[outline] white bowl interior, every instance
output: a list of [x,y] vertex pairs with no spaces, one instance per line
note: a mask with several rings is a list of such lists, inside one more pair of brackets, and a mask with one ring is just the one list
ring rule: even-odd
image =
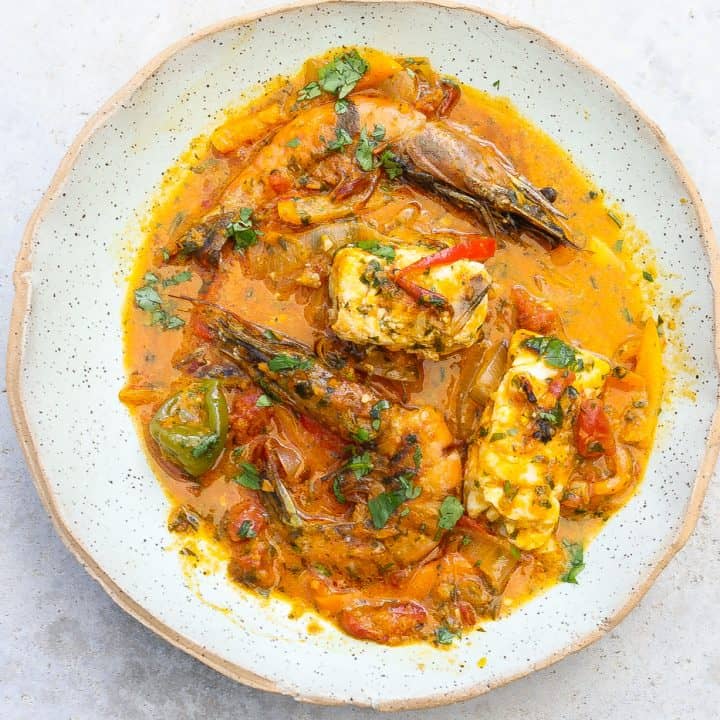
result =
[[[713,338],[713,295],[697,209],[686,201],[689,191],[652,130],[605,81],[532,30],[510,28],[478,12],[416,3],[338,4],[298,8],[211,33],[182,47],[123,99],[81,149],[71,169],[45,209],[32,234],[29,313],[25,325],[19,392],[57,518],[112,584],[171,630],[215,657],[265,678],[281,691],[305,698],[389,707],[418,705],[469,696],[565,654],[605,625],[637,595],[676,539],[685,521],[715,407],[716,372]],[[449,651],[417,646],[391,648],[356,642],[327,626],[320,634],[308,634],[306,620],[290,620],[284,602],[261,603],[231,586],[222,573],[199,579],[205,597],[233,612],[224,614],[198,599],[187,586],[166,528],[168,502],[149,468],[129,416],[116,396],[124,381],[119,311],[127,288],[118,278],[126,270],[117,247],[139,242],[138,217],[162,175],[195,136],[211,127],[218,111],[254,85],[274,75],[294,72],[306,57],[340,44],[364,44],[406,55],[428,55],[436,67],[488,91],[495,79],[524,114],[557,139],[612,197],[617,198],[653,240],[661,266],[673,274],[662,280],[670,293],[690,293],[678,322],[694,363],[685,381],[698,393],[695,401],[677,395],[662,415],[662,426],[642,490],[611,520],[589,550],[580,586],[559,585],[511,616],[465,638]]]

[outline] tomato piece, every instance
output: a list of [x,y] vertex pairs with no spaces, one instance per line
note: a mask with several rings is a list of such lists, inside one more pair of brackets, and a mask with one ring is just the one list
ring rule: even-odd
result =
[[516,309],[518,327],[544,335],[559,331],[561,327],[560,319],[556,311],[547,303],[532,295],[522,285],[515,285],[511,290],[511,298]]
[[288,192],[292,186],[293,182],[289,176],[279,169],[274,169],[270,174],[268,178],[268,183],[274,192],[279,195]]
[[343,611],[339,617],[339,622],[342,628],[349,634],[357,638],[384,644],[395,644],[416,637],[419,631],[427,620],[427,612],[423,606],[418,603],[410,601],[386,601],[386,602],[362,604]]
[[230,425],[234,432],[234,437],[236,444],[244,444],[254,436],[262,433],[272,415],[272,407],[257,407],[257,401],[262,393],[259,389],[252,388],[245,391],[234,393],[232,408],[230,412]]
[[464,627],[474,627],[477,622],[477,617],[476,612],[472,605],[468,602],[461,599],[457,604],[459,610],[461,621]]
[[267,528],[268,522],[268,516],[262,504],[255,491],[248,491],[241,499],[228,510],[226,517],[226,529],[229,539],[234,542],[246,542],[255,538]]
[[604,455],[615,455],[615,442],[610,422],[599,400],[587,399],[581,402],[574,428],[575,444],[578,452],[582,457],[590,459],[598,458]]
[[573,383],[576,377],[575,373],[571,371],[568,371],[556,377],[548,384],[548,393],[557,399],[559,399],[567,388]]

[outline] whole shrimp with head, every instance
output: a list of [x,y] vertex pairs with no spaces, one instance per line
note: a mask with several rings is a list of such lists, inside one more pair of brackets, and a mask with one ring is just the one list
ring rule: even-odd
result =
[[297,503],[281,464],[266,455],[263,472],[268,485],[262,497],[269,510],[281,518],[292,535],[304,563],[318,564],[354,579],[375,579],[391,568],[404,568],[426,558],[441,542],[440,508],[448,497],[460,497],[463,465],[441,412],[432,407],[409,408],[383,397],[370,387],[351,381],[319,360],[309,348],[293,340],[243,320],[214,306],[199,306],[204,319],[223,353],[237,363],[268,395],[328,428],[348,443],[347,456],[340,466],[328,469],[324,479],[343,509],[336,515],[312,516]]

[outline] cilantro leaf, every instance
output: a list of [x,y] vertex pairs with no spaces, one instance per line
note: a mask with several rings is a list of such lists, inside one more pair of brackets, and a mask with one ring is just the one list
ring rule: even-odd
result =
[[372,151],[376,145],[375,141],[370,139],[365,128],[361,129],[360,139],[355,154],[358,164],[363,171],[369,171],[373,169],[374,165],[374,161]]
[[438,527],[445,530],[452,529],[464,513],[464,508],[461,502],[455,496],[447,496],[443,501],[440,507]]
[[346,130],[342,128],[336,128],[336,139],[328,142],[326,145],[327,150],[332,151],[341,151],[352,143],[352,138]]
[[395,250],[392,246],[379,244],[377,241],[368,239],[369,240],[361,240],[356,243],[358,247],[378,257],[391,261],[395,259],[396,255]]
[[256,403],[256,407],[261,408],[265,408],[270,407],[274,404],[272,400],[267,394],[263,394],[258,397]]
[[176,285],[189,281],[192,277],[192,273],[189,271],[182,271],[173,276],[167,278],[162,280],[162,285],[165,287]]
[[371,425],[375,431],[380,429],[381,422],[380,417],[380,413],[390,408],[390,402],[386,399],[382,399],[377,403],[373,406],[370,412],[370,416],[372,421]]
[[318,72],[318,86],[328,93],[336,94],[339,99],[343,99],[352,91],[369,67],[366,61],[354,49],[350,52],[340,55],[330,62],[320,68]]
[[532,350],[542,357],[547,365],[556,368],[567,368],[581,370],[583,366],[581,358],[578,358],[574,348],[561,340],[557,338],[549,336],[539,336],[526,339],[523,343],[524,346]]
[[403,168],[398,159],[389,149],[385,149],[379,157],[380,164],[387,174],[389,179],[393,180],[403,174]]
[[349,101],[345,99],[336,101],[334,107],[335,111],[338,115],[346,113],[349,105]]
[[374,467],[369,452],[365,451],[362,455],[353,456],[344,467],[344,469],[354,471],[355,475],[358,480],[364,477],[370,473]]
[[298,94],[298,101],[307,101],[318,97],[322,94],[322,90],[317,82],[314,81],[309,83],[300,90]]
[[269,369],[273,372],[284,372],[290,370],[307,370],[311,368],[313,364],[312,360],[308,358],[301,358],[292,356],[284,353],[280,353],[269,360],[267,364]]
[[373,525],[376,529],[382,529],[386,524],[389,518],[402,503],[404,500],[404,493],[400,493],[396,491],[386,491],[368,500],[368,507],[371,517]]
[[441,626],[435,630],[435,636],[437,643],[444,645],[450,645],[456,639],[460,637],[457,633],[452,631],[445,626]]
[[136,306],[145,311],[152,311],[161,307],[162,301],[156,290],[150,286],[143,286],[143,287],[136,289],[134,294]]
[[238,464],[241,470],[240,474],[232,478],[232,481],[246,488],[254,490],[259,490],[261,487],[261,478],[257,467],[252,463],[244,461]]
[[252,521],[248,520],[244,520],[241,524],[238,530],[238,536],[245,539],[251,539],[257,536],[256,535]]
[[[185,321],[181,318],[177,316],[169,314],[163,303],[162,299],[155,288],[149,284],[135,290],[134,295],[135,303],[138,308],[146,312],[150,313],[150,321],[151,325],[159,325],[164,329],[176,329],[185,325]],[[158,282],[152,279],[157,277],[151,273],[145,275],[146,280],[155,283]],[[147,277],[152,274],[152,278]]]
[[294,137],[286,143],[286,146],[293,149],[298,147],[301,143],[300,139],[298,137]]
[[259,238],[260,233],[253,226],[252,209],[248,208],[242,208],[239,213],[237,220],[229,223],[226,227],[226,236],[234,240],[236,250],[241,251],[257,243]]
[[566,551],[569,563],[566,572],[559,578],[563,582],[577,584],[577,575],[585,568],[584,557],[584,550],[582,544],[563,540],[563,545]]

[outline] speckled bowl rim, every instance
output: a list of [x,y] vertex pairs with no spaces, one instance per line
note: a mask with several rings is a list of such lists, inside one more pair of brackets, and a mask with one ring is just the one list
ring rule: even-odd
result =
[[[92,136],[152,74],[180,50],[210,35],[265,17],[308,6],[373,2],[379,0],[302,0],[227,19],[187,36],[158,54],[143,67],[88,120],[65,155],[49,186],[32,215],[24,232],[13,275],[15,294],[10,323],[7,356],[7,383],[9,404],[18,436],[39,495],[61,539],[87,571],[122,609],[172,644],[225,675],[252,687],[275,692],[285,692],[273,682],[209,651],[158,620],[122,590],[87,553],[62,521],[39,458],[35,440],[31,435],[23,401],[20,394],[20,376],[23,357],[25,320],[30,311],[30,279],[32,240],[37,226],[69,174],[82,149]],[[682,548],[695,527],[707,487],[715,466],[720,448],[720,402],[715,407],[705,454],[696,475],[685,518],[675,537],[649,575],[618,611],[595,630],[569,646],[514,675],[452,693],[412,699],[375,707],[387,711],[426,708],[470,699],[545,667],[587,646],[615,627],[638,603],[675,554]],[[717,321],[720,314],[720,295],[716,289],[720,278],[720,255],[708,213],[696,188],[676,153],[660,129],[629,97],[615,82],[571,49],[536,28],[499,14],[470,5],[442,0],[380,0],[387,3],[400,2],[470,11],[487,17],[509,28],[528,31],[559,49],[570,61],[602,79],[643,121],[654,134],[662,152],[678,175],[698,215],[701,236],[710,268],[710,279],[713,290],[715,366],[720,370],[720,334]],[[341,700],[301,694],[297,700],[326,705],[344,704]]]

